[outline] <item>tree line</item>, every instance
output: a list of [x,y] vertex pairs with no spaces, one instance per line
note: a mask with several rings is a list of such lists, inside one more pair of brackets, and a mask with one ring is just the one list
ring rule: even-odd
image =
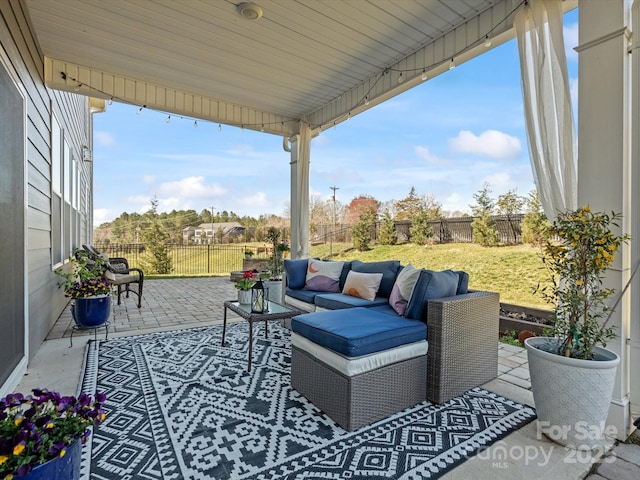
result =
[[[310,238],[314,237],[320,226],[350,225],[353,247],[359,250],[367,250],[374,239],[380,244],[391,245],[397,242],[396,221],[410,220],[410,242],[419,245],[428,245],[434,236],[428,221],[454,216],[470,216],[459,212],[446,212],[432,194],[419,195],[412,185],[407,197],[382,203],[370,195],[362,194],[352,199],[348,204],[344,205],[334,198],[323,200],[318,196],[312,196],[309,203],[310,225]],[[164,243],[183,244],[183,228],[209,223],[237,222],[246,228],[243,235],[227,239],[219,238],[218,242],[259,242],[267,240],[267,233],[270,228],[277,228],[287,239],[290,222],[289,210],[283,216],[271,215],[262,215],[257,218],[238,215],[234,212],[221,211],[213,215],[210,210],[205,209],[198,213],[194,210],[175,210],[164,213],[157,213],[157,201],[152,201],[152,209],[143,214],[125,212],[111,222],[104,223],[94,230],[94,240],[98,243],[146,243],[150,237],[157,243],[160,236]],[[518,195],[516,188],[493,199],[490,185],[486,183],[473,196],[475,203],[469,206],[472,212],[473,242],[486,246],[495,245],[500,242],[493,215],[506,216],[508,221],[511,217],[524,214],[522,222],[522,238],[525,243],[540,244],[545,237],[545,228],[550,224],[545,216],[536,190],[532,190],[527,197]],[[375,235],[376,222],[381,226]]]

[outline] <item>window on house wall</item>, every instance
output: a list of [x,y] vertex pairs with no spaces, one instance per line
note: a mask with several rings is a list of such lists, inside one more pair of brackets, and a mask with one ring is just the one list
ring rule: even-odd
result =
[[55,269],[64,259],[64,255],[62,243],[62,178],[61,174],[62,164],[62,153],[61,149],[62,139],[62,132],[56,117],[52,113],[51,124],[51,186],[52,190],[51,201],[51,248],[52,264]]
[[63,199],[63,249],[64,255],[68,257],[71,253],[72,249],[72,231],[74,222],[72,216],[73,214],[71,202],[71,197],[73,189],[73,177],[72,173],[73,161],[70,147],[66,137],[63,142],[63,188],[64,192]]

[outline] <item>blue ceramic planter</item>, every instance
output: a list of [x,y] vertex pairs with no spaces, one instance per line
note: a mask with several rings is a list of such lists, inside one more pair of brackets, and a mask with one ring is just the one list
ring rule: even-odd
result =
[[62,457],[57,457],[37,466],[28,474],[20,479],[25,480],[78,480],[80,476],[81,454],[82,441],[78,440],[67,448],[66,454]]
[[96,328],[106,323],[109,319],[111,307],[111,297],[106,294],[101,296],[78,298],[74,299],[71,309],[72,316],[76,324],[80,328]]

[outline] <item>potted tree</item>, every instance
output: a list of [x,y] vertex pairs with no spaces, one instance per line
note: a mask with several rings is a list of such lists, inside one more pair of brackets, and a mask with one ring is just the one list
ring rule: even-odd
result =
[[71,312],[75,323],[80,328],[95,328],[105,324],[109,317],[111,310],[111,296],[114,292],[112,283],[103,278],[107,263],[102,257],[92,255],[83,250],[76,249],[69,258],[70,270],[66,270],[61,267],[54,272],[63,279],[57,286],[64,289],[66,296],[72,298]]
[[550,228],[548,239],[543,246],[542,260],[551,280],[550,285],[538,290],[544,299],[556,307],[551,317],[553,327],[545,331],[546,337],[533,337],[526,340],[532,388],[540,430],[557,443],[578,448],[591,449],[601,444],[619,358],[617,354],[605,348],[607,341],[615,337],[614,329],[607,324],[613,310],[607,301],[614,291],[603,286],[603,278],[621,244],[630,237],[614,233],[611,228],[618,228],[621,216],[617,214],[594,213],[587,205],[576,210],[560,213]]
[[283,297],[282,292],[282,273],[284,253],[290,250],[289,244],[285,241],[281,241],[281,232],[275,227],[269,227],[266,234],[266,237],[272,245],[272,254],[269,263],[269,279],[264,282],[265,288],[269,288],[269,298],[277,302],[281,302]]

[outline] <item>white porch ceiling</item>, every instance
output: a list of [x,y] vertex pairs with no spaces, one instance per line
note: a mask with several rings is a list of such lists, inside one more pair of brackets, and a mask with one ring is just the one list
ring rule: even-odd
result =
[[[122,101],[176,114],[288,136],[297,133],[300,119],[317,129],[326,128],[422,82],[423,68],[430,77],[445,71],[452,56],[459,63],[482,51],[486,34],[495,37],[493,46],[510,37],[513,10],[521,0],[256,0],[265,13],[255,22],[239,16],[235,0],[26,0],[26,5],[45,63],[45,83],[53,88]],[[397,83],[401,70],[405,81]]]

